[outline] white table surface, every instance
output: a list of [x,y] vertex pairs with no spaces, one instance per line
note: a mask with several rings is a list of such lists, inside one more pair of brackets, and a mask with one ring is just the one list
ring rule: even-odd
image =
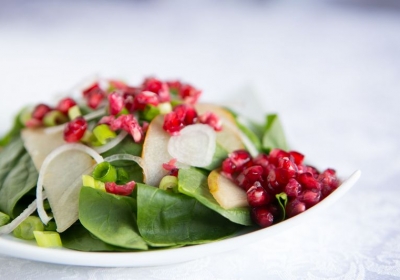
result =
[[83,78],[95,74],[138,81],[149,74],[164,78],[180,78],[204,89],[203,100],[226,100],[241,90],[250,88],[258,94],[263,110],[279,112],[292,147],[302,152],[320,168],[335,167],[344,177],[357,169],[362,169],[361,179],[347,195],[314,220],[270,238],[233,251],[170,266],[135,268],[96,268],[43,263],[8,257],[6,252],[0,252],[0,279],[330,279],[391,279],[400,277],[400,114],[398,108],[400,104],[400,8],[395,1],[365,1],[307,1],[300,4],[295,1],[191,1],[107,1],[0,1],[0,132],[9,128],[12,116],[24,104],[50,100],[55,95],[61,95]]

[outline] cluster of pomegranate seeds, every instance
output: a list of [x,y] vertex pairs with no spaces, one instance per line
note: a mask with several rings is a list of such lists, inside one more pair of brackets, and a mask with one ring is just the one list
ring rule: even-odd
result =
[[170,92],[175,95],[180,97],[185,103],[193,105],[197,102],[202,92],[199,90],[188,84],[184,84],[179,81],[171,81],[167,83],[170,89]]
[[97,109],[102,103],[106,96],[106,92],[102,89],[98,83],[96,83],[91,86],[83,91],[83,96],[86,100],[87,101],[87,105],[92,109]]
[[198,115],[196,111],[191,105],[182,104],[175,107],[172,112],[168,113],[164,118],[163,129],[172,135],[177,135],[181,129],[188,125],[196,123],[198,118]]
[[63,98],[54,108],[46,104],[42,103],[35,106],[31,114],[31,118],[25,123],[26,126],[31,128],[36,127],[40,127],[45,126],[44,121],[45,118],[52,113],[56,112],[60,114],[60,116],[54,120],[56,124],[61,124],[67,120],[68,110],[72,107],[76,105],[76,102],[71,98]]
[[103,117],[99,122],[99,124],[105,124],[109,125],[111,130],[115,131],[119,130],[123,130],[129,133],[132,137],[135,142],[140,142],[143,138],[144,134],[144,130],[143,129],[140,125],[137,119],[131,114],[126,114],[128,115],[121,115],[117,117],[112,115]]
[[190,105],[186,104],[180,104],[174,108],[172,112],[166,114],[164,118],[163,129],[172,135],[176,135],[180,133],[178,132],[185,127],[197,123],[201,123],[206,124],[212,127],[216,131],[220,131],[222,128],[222,123],[218,116],[213,113],[207,112],[199,116],[195,108]]
[[78,117],[73,120],[67,123],[66,127],[65,127],[63,136],[65,141],[71,143],[80,141],[83,137],[87,129],[88,124],[87,124],[86,120],[82,117]]
[[269,226],[278,221],[277,219],[283,215],[279,210],[279,203],[276,195],[286,193],[288,200],[285,208],[286,216],[289,218],[298,214],[313,206],[323,199],[339,186],[339,180],[334,169],[327,169],[321,173],[315,168],[303,163],[304,157],[302,154],[294,151],[287,152],[279,149],[273,149],[268,155],[263,153],[254,158],[245,150],[239,150],[230,154],[228,158],[223,161],[221,169],[224,175],[246,191],[248,202],[251,208],[251,214],[253,221],[262,227]]
[[119,185],[114,182],[106,182],[105,185],[106,192],[118,195],[128,196],[129,195],[132,193],[136,185],[137,184],[133,181],[132,181],[123,185]]

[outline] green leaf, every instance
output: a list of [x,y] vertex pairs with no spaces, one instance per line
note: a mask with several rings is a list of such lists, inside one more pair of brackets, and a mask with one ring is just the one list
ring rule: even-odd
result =
[[124,251],[129,251],[126,249],[122,248],[108,244],[102,241],[92,234],[85,228],[79,223],[76,223],[64,232],[60,234],[63,246],[63,247],[74,250],[89,252],[103,252]]
[[247,207],[242,207],[227,209],[222,208],[214,198],[210,192],[207,181],[207,175],[197,169],[193,168],[187,169],[180,169],[178,175],[178,188],[179,192],[183,193],[196,199],[207,207],[218,213],[233,222],[238,224],[245,225],[252,225],[250,214],[250,209]]
[[278,148],[284,150],[288,150],[288,146],[286,140],[283,128],[277,114],[271,114],[266,116],[266,123],[262,140],[262,148],[266,151],[268,152],[275,148]]
[[25,114],[24,113],[26,110],[26,108],[25,108],[21,110],[14,119],[14,122],[12,127],[0,140],[0,147],[4,147],[10,143],[13,138],[18,136],[19,135],[21,130],[24,126],[21,122],[21,114]]
[[79,199],[79,219],[82,225],[94,235],[102,241],[112,245],[124,248],[144,250],[148,249],[147,245],[139,235],[136,224],[135,211],[135,198],[110,194],[103,191],[88,187],[82,187]]
[[19,214],[15,209],[18,201],[26,194],[36,186],[38,177],[38,173],[29,155],[25,150],[20,139],[17,139],[4,149],[0,155],[0,183],[1,181],[0,190],[0,210],[14,218]]
[[150,245],[155,247],[200,244],[218,240],[233,235],[244,227],[231,222],[217,213],[206,207],[197,200],[183,194],[166,191],[150,186],[142,184],[138,184],[137,189],[138,217],[138,227],[140,232],[143,237]]
[[276,194],[276,197],[281,210],[282,216],[282,222],[285,219],[286,215],[286,207],[288,200],[287,194],[285,192],[281,192],[283,193]]
[[221,145],[217,143],[215,153],[214,153],[212,161],[208,166],[204,167],[203,168],[209,171],[213,170],[221,166],[222,163],[224,159],[225,159],[228,157],[228,153]]

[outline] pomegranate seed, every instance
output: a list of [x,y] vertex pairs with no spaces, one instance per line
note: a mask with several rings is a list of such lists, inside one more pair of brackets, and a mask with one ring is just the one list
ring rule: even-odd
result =
[[177,168],[173,168],[173,169],[169,171],[168,175],[169,175],[173,176],[178,177],[179,169]]
[[306,210],[306,206],[304,202],[302,202],[297,199],[292,199],[294,200],[289,201],[286,206],[286,214],[288,218],[295,216],[305,211]]
[[303,173],[308,172],[312,174],[314,178],[318,178],[319,174],[319,172],[316,168],[312,166],[306,165],[305,168],[305,172]]
[[163,169],[168,170],[166,171],[170,171],[177,168],[176,166],[177,160],[178,159],[174,158],[172,159],[167,163],[165,163],[162,165]]
[[300,200],[306,204],[307,208],[311,207],[316,204],[320,201],[321,193],[320,191],[316,190],[304,190],[301,195],[300,198]]
[[179,95],[182,85],[180,81],[167,81],[167,84],[169,88],[170,93],[175,96],[179,96]]
[[117,122],[120,122],[120,127],[131,135],[135,142],[140,142],[143,138],[143,131],[135,117],[132,115],[122,115],[117,118]]
[[268,155],[267,155],[263,153],[260,154],[256,157],[253,159],[252,164],[255,165],[260,165],[264,167],[264,169],[268,167],[267,166],[271,163],[269,163],[269,159]]
[[153,92],[157,94],[160,102],[166,102],[170,101],[170,96],[169,89],[167,84],[160,81],[160,80],[153,78],[147,78],[143,83],[143,91],[149,91]]
[[247,191],[256,181],[261,182],[263,181],[263,170],[262,166],[256,165],[247,168],[242,171],[237,177],[235,181],[240,187]]
[[274,149],[270,151],[269,156],[269,161],[273,164],[277,166],[279,158],[284,158],[282,157],[289,158],[290,156],[290,154],[289,153],[284,151],[280,149]]
[[321,184],[322,185],[321,190],[322,194],[322,198],[326,197],[328,195],[334,190],[338,187],[340,182],[336,175],[336,174],[335,170],[331,169],[327,169],[319,175],[318,180]]
[[251,211],[251,217],[253,221],[261,227],[264,228],[272,225],[274,220],[274,217],[267,206],[259,206],[261,207],[252,208]]
[[188,125],[194,124],[197,120],[197,113],[194,108],[188,105],[186,105],[182,104],[175,107],[173,111],[164,116],[164,120],[163,129],[172,135],[177,135],[182,128]]
[[108,193],[112,193],[113,194],[126,196],[130,195],[133,191],[136,185],[137,184],[133,181],[131,181],[124,185],[118,185],[114,182],[106,182],[105,184],[105,188]]
[[301,185],[293,178],[291,178],[287,184],[284,189],[284,192],[290,197],[298,197],[302,189]]
[[312,189],[321,190],[321,185],[314,177],[310,172],[306,172],[304,173],[298,174],[297,179],[297,180],[304,188],[308,189]]
[[200,123],[206,124],[210,126],[216,131],[221,131],[222,129],[222,123],[218,116],[216,114],[209,112],[203,113],[205,114],[200,115],[199,120]]
[[133,105],[133,109],[136,110],[141,110],[141,111],[145,109],[147,105],[151,105],[156,106],[159,104],[159,99],[156,93],[149,91],[143,91],[134,97]]
[[76,103],[73,99],[68,97],[69,98],[65,98],[59,101],[58,106],[57,104],[56,109],[63,113],[63,114],[67,115],[70,108],[76,105]]
[[190,85],[186,84],[184,85],[182,85],[179,91],[179,96],[187,103],[192,105],[196,103],[200,96],[201,95],[201,91],[197,89]]
[[87,124],[86,120],[82,117],[79,117],[67,123],[67,124],[64,131],[64,140],[69,143],[76,142],[80,141],[84,135],[87,128]]
[[289,153],[290,155],[293,159],[296,165],[300,165],[302,164],[304,159],[304,155],[296,151],[290,151]]
[[115,92],[112,93],[108,95],[109,106],[109,110],[111,115],[116,115],[121,112],[124,107],[124,100],[123,96],[119,93]]
[[45,115],[51,111],[52,111],[52,108],[45,104],[38,104],[34,109],[32,113],[32,118],[37,120],[42,121]]
[[267,191],[272,194],[275,195],[282,192],[283,190],[284,185],[280,184],[278,180],[277,179],[278,176],[277,175],[276,169],[271,169],[268,174],[267,177],[267,182],[266,187],[265,185]]
[[256,181],[247,191],[247,198],[248,202],[251,207],[256,207],[264,205],[266,205],[271,201],[271,197],[270,196],[264,189],[261,185],[260,182]]
[[97,83],[87,89],[83,91],[83,95],[86,100],[87,100],[87,104],[90,108],[95,109],[97,109],[100,104],[101,104],[105,97],[105,93],[100,87]]
[[252,158],[249,152],[245,150],[238,150],[229,154],[228,158],[225,159],[222,163],[222,173],[229,178],[233,178],[233,176],[236,176],[236,173],[240,173],[245,168],[250,166]]

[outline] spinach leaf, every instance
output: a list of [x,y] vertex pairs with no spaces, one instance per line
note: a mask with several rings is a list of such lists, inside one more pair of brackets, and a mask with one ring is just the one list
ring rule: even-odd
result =
[[178,193],[178,194],[142,184],[138,184],[137,188],[138,220],[138,228],[143,238],[152,246],[166,246],[183,245],[200,244],[225,238],[238,232],[243,227],[237,224],[231,222],[214,211],[206,207],[194,198]]
[[182,193],[192,197],[196,199],[207,207],[218,213],[233,222],[238,224],[245,225],[252,225],[250,214],[250,209],[247,207],[242,207],[227,209],[222,208],[214,198],[210,192],[207,181],[207,176],[199,170],[194,168],[190,168],[188,169],[180,169],[178,175],[178,190]]
[[0,147],[4,147],[10,143],[13,139],[14,137],[18,136],[21,130],[24,126],[21,122],[21,115],[25,110],[26,109],[22,109],[20,113],[17,114],[17,116],[15,116],[13,125],[9,131],[0,139]]
[[0,156],[1,161],[0,166],[0,180],[1,184],[0,189],[0,210],[14,218],[20,213],[15,209],[18,201],[26,194],[36,186],[38,177],[38,173],[32,161],[30,156],[23,147],[21,139],[17,139],[3,150]]
[[63,246],[63,247],[74,250],[89,252],[101,252],[124,251],[129,251],[126,249],[110,245],[102,241],[89,232],[86,228],[83,227],[80,223],[76,223],[64,232],[60,234]]
[[88,187],[82,187],[79,199],[79,219],[82,225],[94,235],[102,241],[112,245],[124,248],[144,250],[148,249],[147,245],[139,235],[136,225],[135,210],[135,199],[127,196],[121,196],[110,194],[100,190]]
[[288,150],[288,146],[285,137],[284,131],[280,121],[277,114],[271,114],[266,116],[266,122],[264,130],[264,132],[262,140],[262,148],[267,152],[271,151],[272,149],[277,148],[284,150]]

